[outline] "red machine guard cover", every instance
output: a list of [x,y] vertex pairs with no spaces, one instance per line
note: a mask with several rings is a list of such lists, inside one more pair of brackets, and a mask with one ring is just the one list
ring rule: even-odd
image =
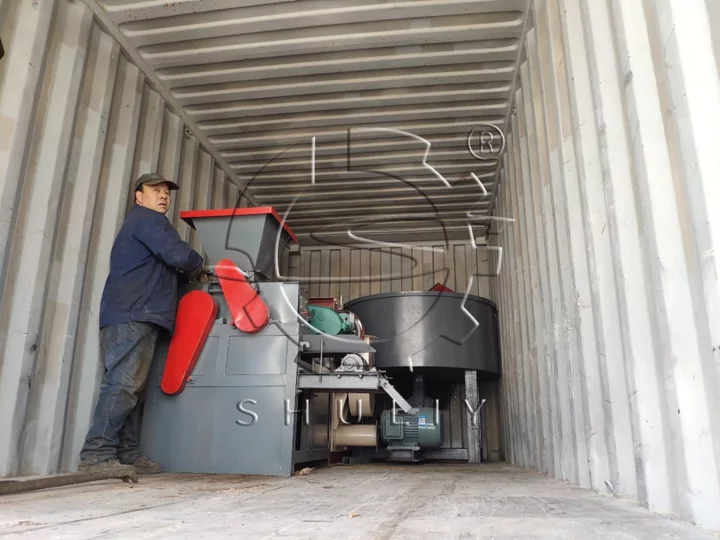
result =
[[260,296],[233,262],[228,259],[223,259],[218,262],[215,268],[215,273],[219,279],[220,284],[234,323],[237,328],[247,333],[257,333],[268,325],[270,318],[269,309]]
[[196,290],[184,295],[179,303],[176,318],[175,329],[170,343],[166,362],[161,382],[161,390],[167,394],[173,395],[182,392],[199,358],[200,354],[214,322],[218,311],[217,305],[210,295],[203,291]]

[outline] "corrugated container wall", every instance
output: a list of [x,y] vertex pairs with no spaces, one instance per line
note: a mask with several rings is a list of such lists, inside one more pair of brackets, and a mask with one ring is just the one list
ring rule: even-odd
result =
[[351,247],[310,247],[304,248],[295,274],[306,287],[311,297],[332,297],[345,302],[365,295],[405,291],[427,291],[437,283],[459,292],[490,297],[490,281],[486,248],[476,249],[464,242],[450,242],[438,244],[413,242],[412,247],[391,247],[373,248]]
[[[716,0],[535,0],[524,54],[519,70],[494,214],[493,224],[484,266],[501,270],[471,291],[488,296],[498,304],[504,372],[500,383],[501,453],[506,460],[576,484],[640,502],[656,512],[676,514],[706,527],[720,528],[720,302],[718,248],[720,241],[720,72],[720,9]],[[112,240],[130,200],[130,179],[156,167],[182,185],[176,208],[202,208],[234,204],[238,194],[210,149],[203,148],[102,29],[82,2],[0,0],[0,34],[7,53],[0,63],[0,263],[0,475],[72,470],[91,412],[100,371],[97,353],[97,312]],[[429,279],[396,275],[393,259],[365,250],[306,248],[291,267],[310,287],[311,294],[353,296],[429,285]],[[453,245],[451,273],[456,289],[473,271],[466,246]],[[359,280],[366,266],[392,278]],[[173,220],[185,237],[198,244],[173,210]],[[314,280],[331,275],[348,278],[345,282]],[[428,262],[435,282],[436,261]]]
[[177,208],[207,208],[236,204],[238,191],[208,152],[185,132],[185,126],[146,82],[140,70],[128,62],[113,39],[99,28],[85,3],[45,0],[34,2],[0,1],[0,36],[7,54],[0,62],[0,286],[2,290],[0,326],[0,475],[61,472],[74,469],[90,418],[102,369],[98,356],[98,305],[107,274],[111,244],[131,200],[131,179],[155,169],[181,184],[171,216],[183,237],[200,247],[187,225],[178,220]]
[[504,376],[502,381],[504,450],[508,461],[575,483],[643,503],[656,512],[676,514],[708,527],[720,529],[720,259],[720,145],[716,129],[720,123],[719,26],[717,2],[676,0],[630,1],[537,0],[520,72],[496,214],[516,221],[496,223],[491,242],[503,250],[500,278],[490,281],[499,306]]

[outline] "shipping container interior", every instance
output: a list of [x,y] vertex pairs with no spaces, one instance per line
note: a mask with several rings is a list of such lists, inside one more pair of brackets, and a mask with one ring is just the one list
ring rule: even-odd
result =
[[[168,215],[184,239],[205,254],[200,234],[180,218],[180,211],[272,206],[297,234],[300,250],[282,253],[282,272],[305,286],[310,297],[334,297],[343,302],[374,294],[427,290],[438,282],[457,292],[486,298],[496,305],[503,375],[478,386],[487,403],[483,424],[483,461],[504,461],[710,528],[720,529],[720,150],[720,9],[716,0],[412,0],[178,0],[173,2],[128,0],[0,0],[0,290],[0,477],[75,471],[102,373],[98,352],[98,312],[114,238],[132,201],[131,182],[144,172],[157,171],[181,185]],[[462,421],[451,447],[468,445]]]

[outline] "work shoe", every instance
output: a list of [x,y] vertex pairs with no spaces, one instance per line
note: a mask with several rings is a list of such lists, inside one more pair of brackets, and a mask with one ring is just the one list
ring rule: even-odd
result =
[[130,474],[136,472],[132,466],[130,465],[120,463],[114,456],[108,459],[100,461],[84,461],[79,464],[78,469],[78,473],[85,473],[102,471],[123,472]]
[[159,464],[155,462],[144,456],[137,456],[128,460],[124,460],[123,463],[130,465],[134,467],[138,474],[156,474],[161,472],[161,468]]

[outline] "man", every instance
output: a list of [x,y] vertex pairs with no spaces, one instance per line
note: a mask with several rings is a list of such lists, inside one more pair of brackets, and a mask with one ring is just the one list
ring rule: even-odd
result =
[[159,332],[163,329],[173,333],[178,300],[178,281],[196,278],[202,270],[204,259],[182,239],[166,217],[171,201],[171,192],[178,189],[177,185],[157,174],[145,174],[135,183],[135,203],[128,213],[111,250],[110,272],[105,285],[100,308],[100,348],[105,370],[91,426],[81,453],[80,472],[105,468],[122,469],[133,466],[138,473],[160,473],[158,464],[139,454],[139,432],[145,385]]

